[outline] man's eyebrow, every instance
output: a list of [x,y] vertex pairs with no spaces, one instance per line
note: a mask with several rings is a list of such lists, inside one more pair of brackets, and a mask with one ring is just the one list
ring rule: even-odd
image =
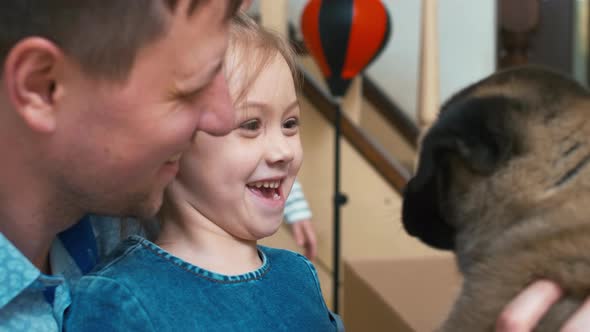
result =
[[223,66],[223,62],[221,61],[220,61],[209,71],[207,76],[206,82],[211,82],[217,74],[221,71]]
[[183,81],[177,83],[177,85],[180,91],[187,91],[196,90],[201,88],[205,86],[212,81],[215,77],[222,69],[223,65],[222,61],[218,61],[215,65],[211,66],[207,69],[207,74],[203,76],[196,74],[189,78]]

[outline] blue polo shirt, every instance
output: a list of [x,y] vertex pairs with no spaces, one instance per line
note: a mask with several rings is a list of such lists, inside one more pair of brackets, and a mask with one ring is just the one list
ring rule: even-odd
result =
[[[0,286],[0,324],[0,331],[59,331],[61,327],[63,312],[70,303],[69,289],[63,277],[44,275],[0,233]],[[53,299],[47,299],[45,294],[49,294],[52,289],[54,293]]]
[[[120,238],[120,221],[112,218],[85,217],[77,224],[58,235],[50,250],[50,263],[53,275],[45,275],[38,269],[0,232],[0,332],[8,331],[12,332],[27,331],[61,331],[65,311],[71,303],[70,292],[72,285],[95,266],[99,258],[107,254],[118,242]],[[133,226],[133,232],[137,229]]]

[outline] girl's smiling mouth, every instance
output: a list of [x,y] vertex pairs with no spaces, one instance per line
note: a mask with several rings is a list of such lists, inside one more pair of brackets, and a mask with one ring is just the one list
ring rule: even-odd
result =
[[268,179],[247,183],[248,190],[267,204],[274,207],[278,206],[282,206],[285,201],[283,195],[282,185],[284,178],[282,177],[280,178]]

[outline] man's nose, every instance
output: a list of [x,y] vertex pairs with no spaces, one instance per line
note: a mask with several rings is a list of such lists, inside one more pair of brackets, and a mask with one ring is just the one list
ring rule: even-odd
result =
[[227,82],[224,75],[220,72],[211,83],[206,92],[208,100],[205,104],[201,114],[199,124],[197,130],[203,131],[215,136],[220,136],[228,134],[233,128],[235,124],[235,113],[229,92]]

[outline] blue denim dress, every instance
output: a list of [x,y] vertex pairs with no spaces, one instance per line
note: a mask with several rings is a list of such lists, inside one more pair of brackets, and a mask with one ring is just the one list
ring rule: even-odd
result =
[[316,270],[306,258],[294,252],[260,246],[259,250],[263,263],[259,269],[242,275],[226,276],[202,269],[173,256],[149,241],[137,236],[132,236],[117,249],[114,258],[105,264],[97,271],[83,277],[74,290],[73,301],[66,318],[66,331],[222,331],[294,331],[317,332],[344,331],[339,317],[331,313],[327,308],[321,294]]

